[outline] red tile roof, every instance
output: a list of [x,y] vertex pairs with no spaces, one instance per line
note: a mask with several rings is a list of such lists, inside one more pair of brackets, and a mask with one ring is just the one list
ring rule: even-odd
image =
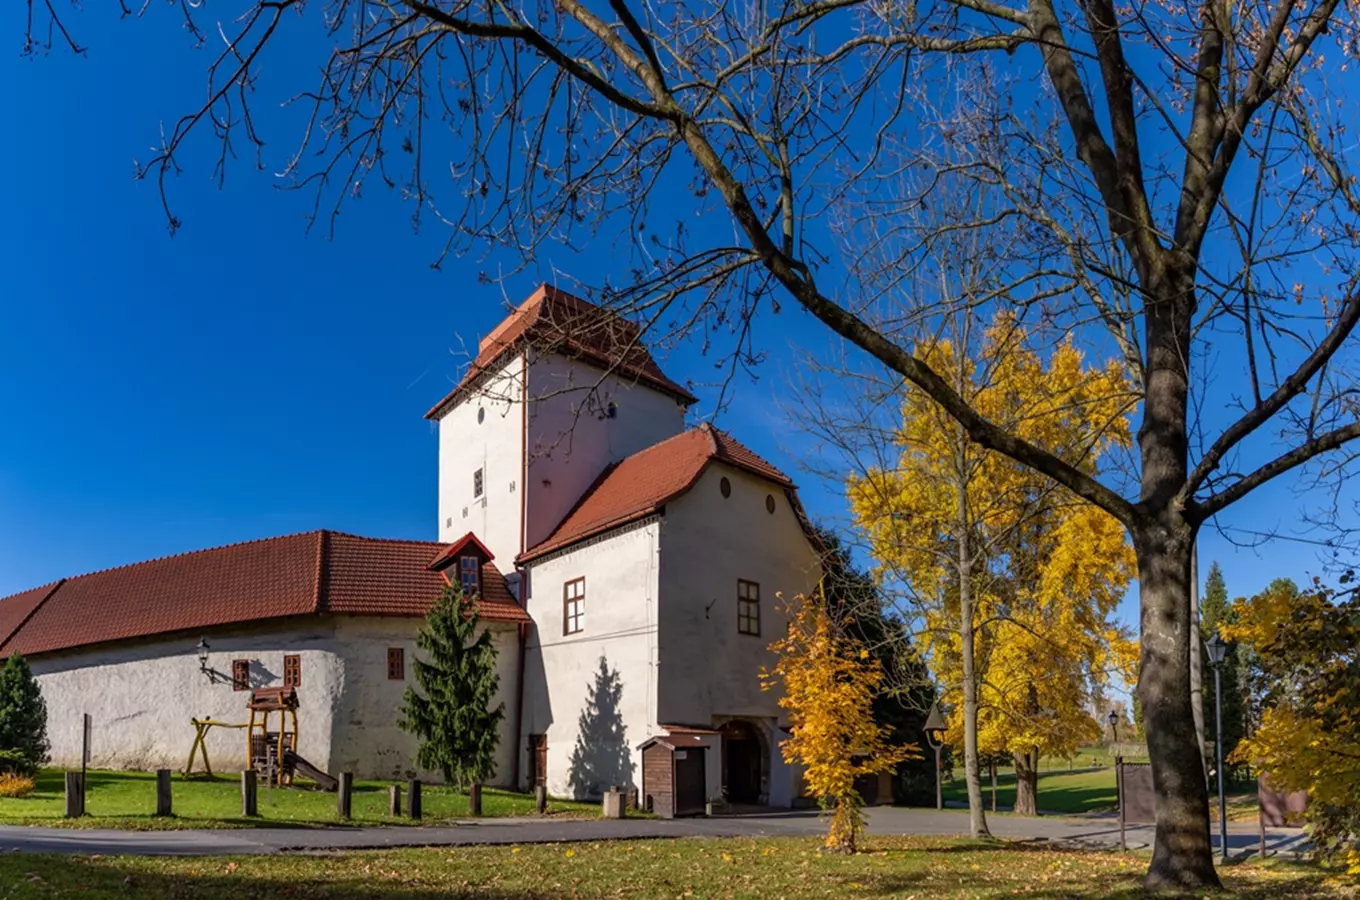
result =
[[[306,614],[338,614],[415,617],[424,615],[446,582],[426,567],[431,557],[445,546],[434,542],[375,539],[322,530],[191,552],[83,575],[0,600],[0,655],[32,654],[167,633]],[[513,598],[502,574],[490,563],[483,570],[482,618],[492,621],[529,623],[529,617]]]
[[641,341],[639,326],[615,313],[545,284],[539,288],[479,343],[478,354],[456,387],[426,414],[426,419],[439,419],[474,381],[507,354],[530,344],[542,352],[558,352],[571,357],[584,359],[602,368],[639,381],[671,395],[687,405],[696,402],[696,398],[682,386],[666,377]]
[[473,532],[469,532],[461,538],[445,547],[433,560],[428,563],[427,568],[437,572],[449,567],[457,557],[464,554],[470,545],[473,549],[473,553],[480,556],[485,561],[494,560],[494,554],[477,538]]
[[705,424],[649,447],[607,468],[548,538],[519,556],[518,561],[527,561],[657,512],[669,501],[689,490],[710,460],[718,460],[791,489],[794,484],[785,474],[725,433]]

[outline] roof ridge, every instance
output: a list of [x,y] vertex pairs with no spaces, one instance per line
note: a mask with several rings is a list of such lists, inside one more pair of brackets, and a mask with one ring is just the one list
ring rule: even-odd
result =
[[0,598],[0,603],[6,602],[23,594],[27,594],[47,588],[55,589],[68,579],[68,577],[62,577],[55,580],[17,591],[11,594]]
[[435,540],[433,541],[411,538],[401,538],[375,537],[339,531],[332,529],[318,529],[332,536],[344,537],[372,543],[407,544],[417,544],[437,546],[446,546],[449,542]]

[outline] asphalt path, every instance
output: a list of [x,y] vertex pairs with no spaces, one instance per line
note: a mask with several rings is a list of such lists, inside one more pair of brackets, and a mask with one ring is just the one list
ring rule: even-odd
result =
[[[764,811],[745,815],[667,820],[645,819],[490,818],[433,826],[277,828],[273,827],[211,830],[140,831],[0,826],[0,852],[160,856],[207,856],[340,851],[386,848],[602,841],[654,838],[712,837],[803,836],[824,833],[825,825],[814,811]],[[1119,847],[1119,823],[1111,815],[1030,818],[996,815],[988,817],[995,837],[1104,848]],[[966,812],[883,807],[865,810],[870,834],[947,836],[967,834],[968,822]],[[1307,850],[1307,836],[1299,829],[1267,829],[1267,851],[1269,855],[1298,853]],[[1234,857],[1258,851],[1259,840],[1255,823],[1229,823],[1229,850]],[[1130,850],[1150,847],[1153,833],[1151,826],[1127,826],[1126,840]]]

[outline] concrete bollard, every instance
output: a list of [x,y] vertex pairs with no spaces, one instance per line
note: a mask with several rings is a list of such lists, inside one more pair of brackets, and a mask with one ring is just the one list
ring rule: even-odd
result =
[[480,784],[474,784],[469,787],[469,815],[479,818],[482,814],[482,789]]
[[392,784],[389,788],[389,816],[398,817],[401,815],[401,786]]
[[417,779],[411,779],[408,783],[408,814],[411,819],[417,821],[421,820],[422,816],[421,782]]
[[546,787],[543,785],[535,785],[535,809],[538,814],[542,814],[546,813],[547,805],[547,800]]
[[602,809],[603,817],[609,819],[624,819],[624,795],[616,789],[611,789],[604,794]]
[[156,774],[156,817],[166,817],[172,815],[172,802],[171,769],[157,769]]
[[253,817],[258,816],[257,789],[257,774],[254,769],[242,770],[241,778],[242,816]]
[[74,818],[82,816],[85,810],[84,795],[84,787],[80,772],[68,771],[64,773],[65,801],[64,815],[68,818]]
[[351,819],[352,806],[353,773],[343,771],[339,776],[339,781],[337,799],[337,811],[340,819]]

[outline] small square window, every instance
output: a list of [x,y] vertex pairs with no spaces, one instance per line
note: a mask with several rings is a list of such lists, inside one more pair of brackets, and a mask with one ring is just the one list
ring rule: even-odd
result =
[[283,680],[284,687],[297,687],[301,686],[301,657],[298,655],[285,655],[284,659]]
[[739,633],[759,636],[760,632],[759,584],[739,579],[738,584],[738,623]]
[[585,596],[584,577],[564,583],[564,635],[579,633],[583,630],[584,602]]
[[400,681],[405,679],[404,654],[404,648],[388,648],[387,653],[387,671],[388,679]]
[[479,594],[480,588],[480,566],[479,559],[475,556],[461,556],[460,561],[460,581],[464,597],[471,597]]
[[244,691],[249,689],[249,660],[239,659],[232,662],[232,680],[233,690],[238,691]]
[[474,498],[478,498],[482,496],[484,491],[484,470],[480,468],[474,472],[473,479],[473,484]]

